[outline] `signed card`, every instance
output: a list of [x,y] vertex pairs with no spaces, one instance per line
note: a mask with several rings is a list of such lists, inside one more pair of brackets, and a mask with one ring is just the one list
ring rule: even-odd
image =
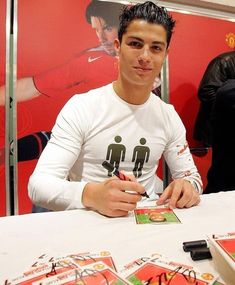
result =
[[72,258],[76,264],[83,267],[92,263],[98,262],[102,262],[111,268],[116,271],[116,268],[112,257],[109,251],[102,251],[99,253],[80,254],[72,254],[67,256],[71,258]]
[[31,267],[28,271],[23,272],[22,275],[12,279],[9,284],[14,285],[30,285],[34,282],[39,281],[41,282],[43,279],[47,279],[48,277],[56,275],[70,270],[77,267],[74,263],[72,259],[68,258],[64,259],[60,259],[59,261],[47,263],[35,267]]
[[40,282],[33,283],[33,285],[49,285],[58,284],[56,285],[63,284],[69,285],[71,284],[92,285],[96,284],[97,285],[102,285],[106,284],[113,285],[129,285],[131,284],[105,264],[102,262],[97,262],[81,268],[77,268],[61,274],[51,277]]
[[164,261],[160,263],[160,260],[155,261],[157,262],[148,261],[128,275],[123,276],[132,284],[136,284],[141,285],[150,284],[181,285],[195,284],[200,285],[212,285],[216,281],[216,277],[210,273],[200,273],[193,270],[193,268],[189,268],[186,266],[168,263]]
[[156,253],[153,254],[149,255],[151,256],[146,256],[140,257],[132,261],[127,264],[125,264],[121,270],[118,272],[122,273],[125,272],[129,270],[132,270],[132,268],[136,268],[141,266],[143,264],[148,261],[155,260],[162,258],[164,257],[160,254]]
[[134,210],[135,218],[137,224],[162,224],[177,223],[181,223],[181,222],[173,210],[169,208],[165,207],[146,207],[142,208],[138,208]]
[[84,266],[95,262],[101,261],[105,263],[106,265],[110,267],[116,271],[116,268],[112,257],[109,251],[105,250],[102,251],[98,253],[94,253],[86,252],[71,254],[67,255],[63,257],[57,257],[50,255],[46,254],[42,254],[42,255],[38,257],[32,265],[32,267],[36,267],[44,264],[50,262],[56,262],[62,259],[67,258],[71,258],[74,262],[76,264],[80,266]]

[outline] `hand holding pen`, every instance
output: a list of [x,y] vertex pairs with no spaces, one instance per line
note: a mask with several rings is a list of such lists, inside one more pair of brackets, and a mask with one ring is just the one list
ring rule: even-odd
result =
[[[118,171],[118,169],[116,169],[113,165],[106,161],[105,160],[102,164],[103,167],[114,175],[118,177],[120,180],[127,181],[132,181],[129,177]],[[149,198],[149,195],[145,192],[140,194],[140,195],[144,197]]]
[[[137,204],[141,199],[141,193],[145,192],[144,188],[141,184],[136,181],[132,181],[130,178],[119,172],[116,172],[114,168],[110,170],[113,171],[113,175],[116,175],[120,179],[114,179],[110,178],[105,180],[101,182],[88,182],[85,186],[83,190],[82,198],[82,202],[85,207],[90,208],[106,216],[113,217],[119,217],[128,215],[129,212],[137,208]],[[129,191],[133,194],[131,194],[125,191]],[[124,176],[126,180],[124,180]]]

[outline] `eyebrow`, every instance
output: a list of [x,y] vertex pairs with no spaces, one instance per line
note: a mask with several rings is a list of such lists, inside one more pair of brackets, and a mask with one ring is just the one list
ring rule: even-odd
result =
[[[138,37],[132,36],[130,36],[126,39],[132,39],[137,40],[141,42],[144,42],[144,40]],[[152,44],[159,44],[165,46],[166,46],[166,43],[161,41],[153,41]]]

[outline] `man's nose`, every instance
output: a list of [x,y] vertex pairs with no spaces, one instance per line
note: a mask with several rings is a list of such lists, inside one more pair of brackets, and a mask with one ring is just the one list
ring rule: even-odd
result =
[[149,62],[151,59],[149,47],[143,47],[140,54],[138,58],[139,60],[140,61],[145,62]]
[[97,30],[97,35],[100,42],[104,42],[106,38],[105,35],[104,31],[100,30],[98,32]]

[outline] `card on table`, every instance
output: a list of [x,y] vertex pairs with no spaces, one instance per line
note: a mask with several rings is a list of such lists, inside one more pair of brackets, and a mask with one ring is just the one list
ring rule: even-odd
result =
[[39,281],[41,281],[51,276],[65,272],[77,267],[77,266],[73,261],[72,259],[68,258],[59,259],[55,262],[51,262],[47,263],[34,267],[32,267],[28,270],[22,273],[21,275],[14,278],[9,281],[9,284],[14,285],[30,285],[34,282]]
[[50,285],[57,284],[55,285],[63,284],[70,285],[68,284],[91,285],[102,285],[106,284],[115,285],[130,285],[130,283],[120,276],[112,269],[102,262],[96,262],[80,268],[73,269],[67,272],[62,273],[55,276],[50,277],[39,282],[32,283],[35,285]]
[[154,206],[156,207],[148,207],[138,208],[134,210],[135,219],[137,224],[166,224],[177,223],[181,223],[181,221],[180,220],[172,209],[165,207],[158,207]]
[[99,253],[95,253],[77,254],[71,254],[67,256],[71,258],[72,258],[76,264],[83,267],[92,263],[98,262],[102,262],[111,268],[116,271],[116,268],[112,257],[109,251],[102,251]]
[[234,238],[228,239],[226,239],[216,240],[217,243],[224,251],[233,261],[234,263],[235,261],[235,235]]
[[186,285],[190,284],[199,285],[213,285],[217,278],[218,277],[209,272],[201,273],[197,271],[191,266],[184,265],[169,260],[163,259],[158,259],[156,260],[151,260],[145,262],[139,266],[137,265],[123,272],[122,271],[122,276],[128,280],[131,284],[136,285],[156,284],[175,285]]
[[219,235],[214,235],[211,237],[209,237],[209,245],[210,251],[212,255],[212,261],[215,267],[220,274],[221,276],[224,280],[226,284],[235,284],[235,233],[227,233],[229,234]]
[[63,258],[71,258],[74,262],[76,264],[80,266],[84,266],[95,262],[101,261],[105,263],[106,265],[110,267],[116,271],[116,268],[112,257],[109,251],[103,250],[102,252],[96,253],[85,252],[81,253],[70,254],[66,256],[62,257],[55,257],[47,254],[43,254],[37,258],[33,264],[32,263],[32,267],[36,267],[44,264],[50,262],[57,262],[57,261],[62,259]]

